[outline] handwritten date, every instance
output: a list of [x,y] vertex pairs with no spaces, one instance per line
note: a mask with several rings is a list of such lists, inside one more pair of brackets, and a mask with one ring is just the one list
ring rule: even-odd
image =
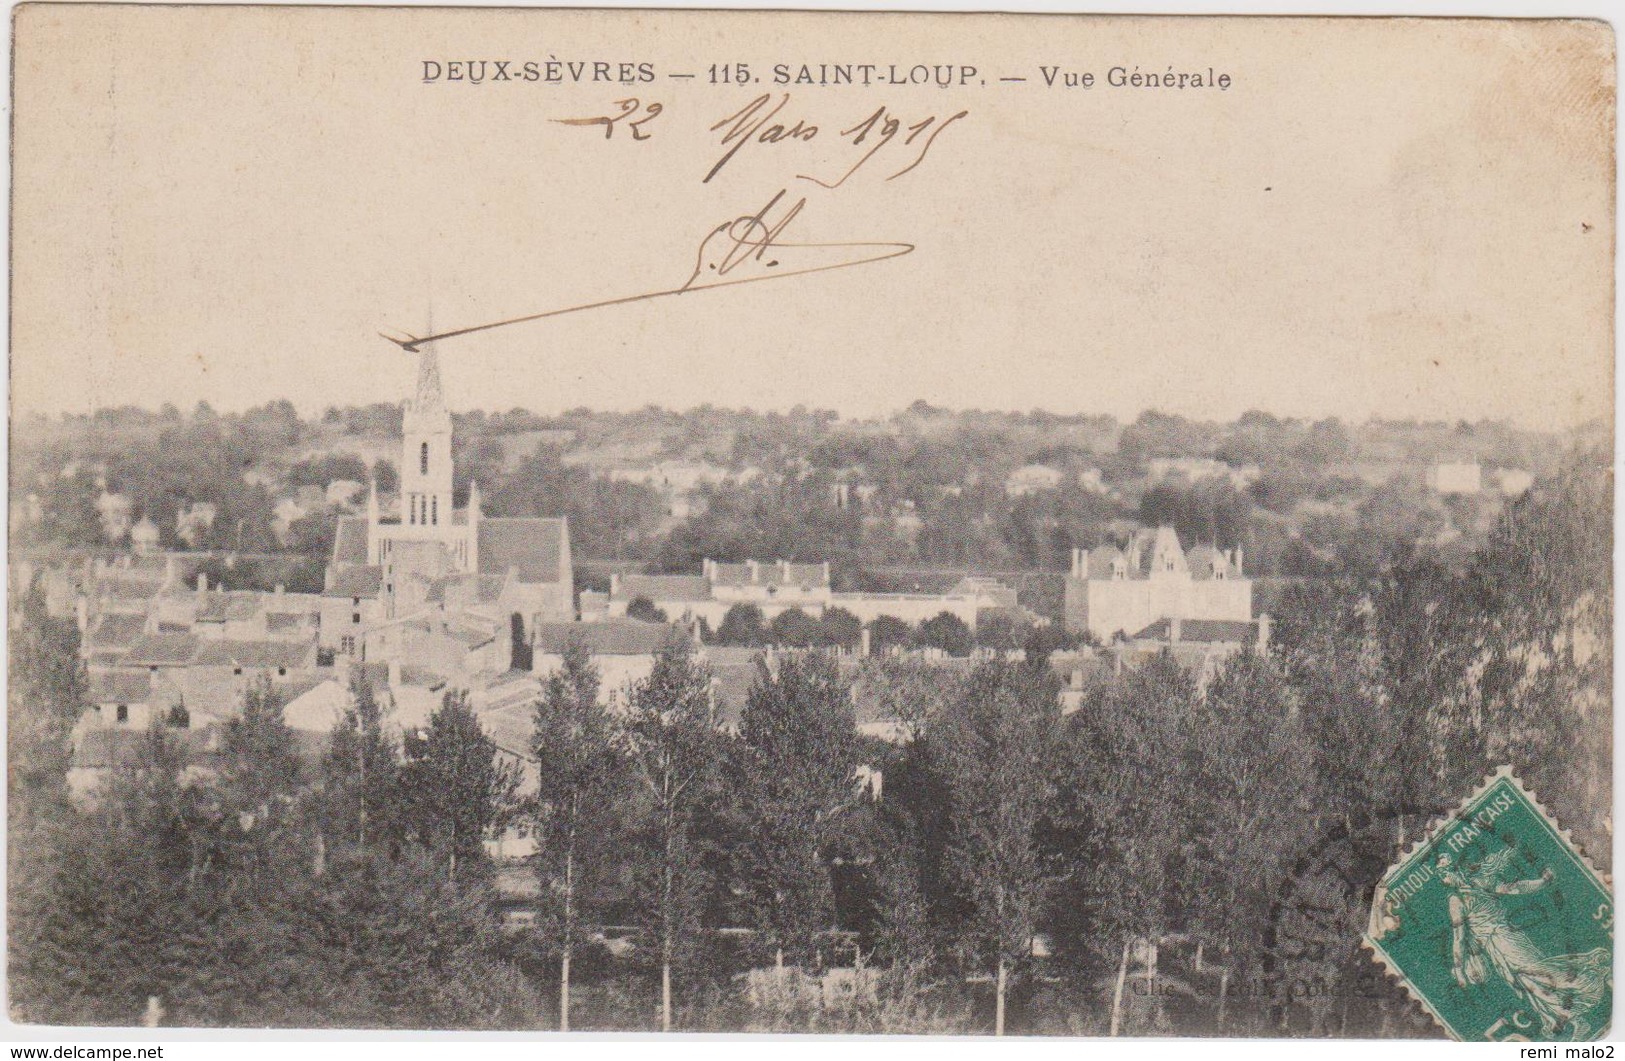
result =
[[[883,105],[867,117],[836,135],[864,153],[844,172],[830,180],[804,174],[797,177],[827,188],[837,188],[895,142],[909,152],[905,155],[895,149],[887,154],[898,168],[883,179],[892,181],[919,166],[942,131],[969,114],[965,109],[949,116],[930,115],[908,124]],[[721,145],[728,149],[714,164],[701,183],[708,182],[749,145],[771,145],[791,141],[810,142],[819,136],[820,127],[800,117],[792,124],[788,117],[778,118],[791,102],[787,92],[775,102],[773,95],[764,93],[736,112],[711,125],[710,132],[722,132]]]
[[663,113],[663,105],[655,101],[644,106],[638,98],[629,98],[615,101],[613,105],[619,109],[616,114],[584,118],[552,119],[555,123],[571,126],[586,127],[603,125],[605,139],[612,139],[617,124],[642,110],[643,116],[627,123],[632,139],[636,141],[648,140],[651,134],[640,128]]

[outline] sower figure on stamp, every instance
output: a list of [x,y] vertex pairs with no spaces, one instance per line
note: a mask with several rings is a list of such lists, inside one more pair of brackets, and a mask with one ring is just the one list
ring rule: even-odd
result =
[[1513,925],[1500,896],[1532,894],[1553,881],[1553,871],[1547,867],[1538,879],[1500,882],[1496,878],[1505,871],[1516,852],[1510,847],[1487,858],[1476,872],[1463,872],[1446,853],[1437,860],[1441,883],[1450,889],[1449,914],[1452,930],[1452,966],[1457,986],[1484,985],[1492,968],[1537,1015],[1545,1035],[1551,1036],[1568,1024],[1572,1039],[1584,1038],[1592,1029],[1575,1015],[1596,1005],[1610,986],[1611,956],[1606,948],[1595,948],[1584,953],[1543,957],[1528,936]]

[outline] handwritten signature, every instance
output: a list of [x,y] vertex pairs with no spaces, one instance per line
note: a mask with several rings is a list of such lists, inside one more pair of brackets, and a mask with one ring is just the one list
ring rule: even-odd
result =
[[408,352],[416,352],[425,344],[572,313],[694,292],[860,266],[906,255],[915,250],[915,244],[900,242],[786,242],[782,237],[789,224],[802,214],[808,200],[802,197],[787,205],[789,190],[780,188],[761,209],[717,225],[709,231],[699,245],[691,274],[680,286],[550,310],[425,336],[380,332],[381,336]]

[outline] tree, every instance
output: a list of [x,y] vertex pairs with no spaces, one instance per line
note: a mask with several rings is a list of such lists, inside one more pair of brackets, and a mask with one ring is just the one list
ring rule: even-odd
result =
[[334,542],[337,534],[338,518],[334,512],[324,510],[296,519],[289,525],[285,543],[287,550],[326,560],[332,556]]
[[769,930],[780,953],[802,962],[811,957],[816,937],[835,926],[833,885],[825,851],[838,827],[838,816],[856,801],[857,736],[851,695],[831,656],[820,653],[799,653],[780,658],[775,669],[761,660],[740,721],[738,795],[749,821],[746,849],[740,858],[756,921]]
[[1180,772],[1169,768],[1169,751],[1180,746],[1181,721],[1195,698],[1194,684],[1165,651],[1119,681],[1104,685],[1068,721],[1063,775],[1050,829],[1068,876],[1053,905],[1052,922],[1062,961],[1089,969],[1102,959],[1117,965],[1109,1032],[1115,1036],[1121,1026],[1123,991],[1131,945],[1136,938],[1157,941],[1167,928],[1169,881],[1184,828],[1183,815],[1188,804]]
[[70,760],[69,735],[85,707],[88,696],[85,673],[79,657],[79,633],[74,622],[50,617],[42,588],[37,579],[20,594],[15,620],[9,629],[8,770],[8,820],[14,841],[19,829],[42,813],[58,814],[65,808],[66,778]]
[[953,701],[961,693],[959,672],[917,657],[903,656],[872,656],[863,661],[855,684],[858,702],[864,706],[866,720],[896,723],[905,742],[917,741],[927,730],[942,704]]
[[778,646],[793,648],[804,648],[813,644],[819,636],[819,624],[799,608],[787,608],[772,620],[769,629],[769,641]]
[[627,604],[626,617],[646,622],[664,624],[670,620],[664,611],[660,609],[647,597],[641,595],[634,598]]
[[[322,880],[304,882],[274,914],[295,929],[285,938],[282,962],[299,972],[276,984],[268,998],[244,998],[233,1025],[288,1024],[299,1026],[474,1029],[535,1028],[543,1010],[534,989],[502,954],[503,942],[490,889],[475,880],[447,880],[434,854],[408,844],[395,858],[375,850],[339,860]],[[208,994],[175,1000],[176,1016],[184,1021],[200,1011],[206,1024],[220,1002]]]
[[241,851],[259,868],[282,854],[276,841],[297,825],[295,801],[301,782],[301,767],[293,734],[284,721],[282,694],[263,676],[245,690],[240,714],[226,723],[223,741],[220,789],[226,814],[234,815],[241,831]]
[[21,859],[10,866],[9,969],[15,1015],[40,1022],[133,1024],[149,996],[168,993],[187,973],[195,955],[185,942],[200,930],[187,896],[196,880],[195,846],[188,835],[188,796],[177,780],[184,761],[175,738],[160,725],[154,725],[132,750],[134,755],[99,788],[96,803],[82,812],[64,807],[51,828],[32,830]]
[[[1579,838],[1606,858],[1611,832],[1612,755],[1608,721],[1613,700],[1613,480],[1608,453],[1575,452],[1555,475],[1545,479],[1505,510],[1486,543],[1469,564],[1462,618],[1468,643],[1477,649],[1466,673],[1481,676],[1468,707],[1481,721],[1478,756],[1461,746],[1440,756],[1459,791],[1496,764],[1516,763],[1522,778]],[[1457,724],[1457,743],[1466,744],[1469,732]]]
[[341,717],[335,725],[323,760],[325,821],[322,829],[363,851],[383,837],[395,834],[399,801],[398,749],[383,725],[385,713],[364,675],[358,672],[352,677],[349,700]]
[[944,611],[922,623],[916,633],[915,641],[920,647],[937,648],[951,656],[960,657],[969,656],[974,648],[974,642],[972,632],[965,622],[950,612]]
[[371,476],[380,494],[390,494],[395,492],[399,485],[399,478],[394,463],[385,458],[377,458],[371,468]]
[[816,644],[850,650],[855,649],[862,641],[863,623],[855,614],[842,608],[833,607],[826,609],[819,621],[819,627],[816,639]]
[[639,908],[655,932],[661,969],[661,1029],[672,1028],[671,970],[694,944],[704,884],[693,835],[695,819],[707,797],[706,788],[715,775],[716,737],[711,721],[710,673],[694,660],[689,642],[676,638],[660,650],[649,675],[628,687],[623,725],[629,760],[649,804],[637,836],[641,857],[634,868],[640,887],[651,899]]
[[[40,522],[35,534],[42,542],[70,546],[98,547],[106,544],[101,514],[96,506],[100,491],[93,473],[87,468],[78,468],[73,475],[52,474],[40,484]],[[20,477],[13,481],[22,482]]]
[[1002,611],[995,611],[990,613],[984,613],[979,619],[974,636],[974,642],[976,646],[993,650],[997,652],[1006,652],[1021,648],[1026,630],[1019,626],[1009,613]]
[[1401,745],[1409,723],[1388,707],[1382,647],[1370,588],[1353,578],[1296,581],[1285,591],[1276,610],[1271,650],[1300,707],[1302,729],[1310,747],[1311,762],[1327,808],[1342,816],[1362,815],[1374,808],[1402,810],[1410,797],[1403,773],[1430,774],[1427,745]]
[[537,866],[546,888],[557,897],[560,956],[560,1031],[570,1030],[570,969],[580,921],[580,883],[587,861],[602,854],[615,820],[616,795],[621,785],[621,763],[613,724],[599,698],[601,676],[584,644],[574,640],[564,648],[562,666],[548,676],[535,706],[532,753],[540,764],[536,802],[536,832],[542,843]]
[[729,608],[716,632],[716,639],[718,644],[748,647],[759,647],[766,644],[768,637],[762,610],[754,604],[740,603]]
[[485,733],[464,692],[446,692],[441,707],[431,714],[426,734],[408,741],[402,775],[403,802],[419,842],[445,860],[449,880],[486,864],[483,842],[488,833],[505,825],[518,810],[518,766],[503,760],[498,749]]
[[1201,811],[1188,814],[1182,856],[1183,905],[1199,942],[1215,946],[1227,956],[1227,963],[1246,979],[1259,955],[1268,925],[1270,900],[1275,896],[1288,859],[1305,848],[1315,800],[1314,775],[1300,767],[1313,759],[1290,691],[1276,665],[1262,655],[1248,652],[1232,657],[1183,719],[1184,770],[1191,793],[1200,793]]
[[1172,526],[1186,545],[1210,544],[1220,548],[1231,548],[1244,542],[1250,517],[1251,503],[1246,495],[1237,492],[1228,478],[1206,478],[1192,484],[1163,483],[1149,489],[1142,496],[1139,509],[1139,521],[1146,526]]
[[1041,815],[1053,792],[1059,720],[1058,688],[1047,670],[994,659],[977,666],[962,691],[944,710],[934,744],[939,750],[950,794],[952,838],[949,854],[950,871],[973,903],[974,917],[966,934],[975,951],[993,964],[995,976],[995,1035],[1003,1035],[1009,973],[1030,957],[1036,920],[1054,869],[1046,864],[1037,834]]
[[914,632],[905,622],[890,615],[881,615],[870,622],[870,650],[876,654],[884,654],[890,648],[897,646],[907,646],[912,643]]

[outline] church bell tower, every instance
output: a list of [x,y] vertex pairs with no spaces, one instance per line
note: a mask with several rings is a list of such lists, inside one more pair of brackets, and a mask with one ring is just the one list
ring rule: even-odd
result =
[[401,522],[409,527],[448,527],[453,521],[452,421],[444,402],[438,358],[431,344],[420,349],[416,388],[412,398],[406,403],[403,420],[403,449],[400,469]]

